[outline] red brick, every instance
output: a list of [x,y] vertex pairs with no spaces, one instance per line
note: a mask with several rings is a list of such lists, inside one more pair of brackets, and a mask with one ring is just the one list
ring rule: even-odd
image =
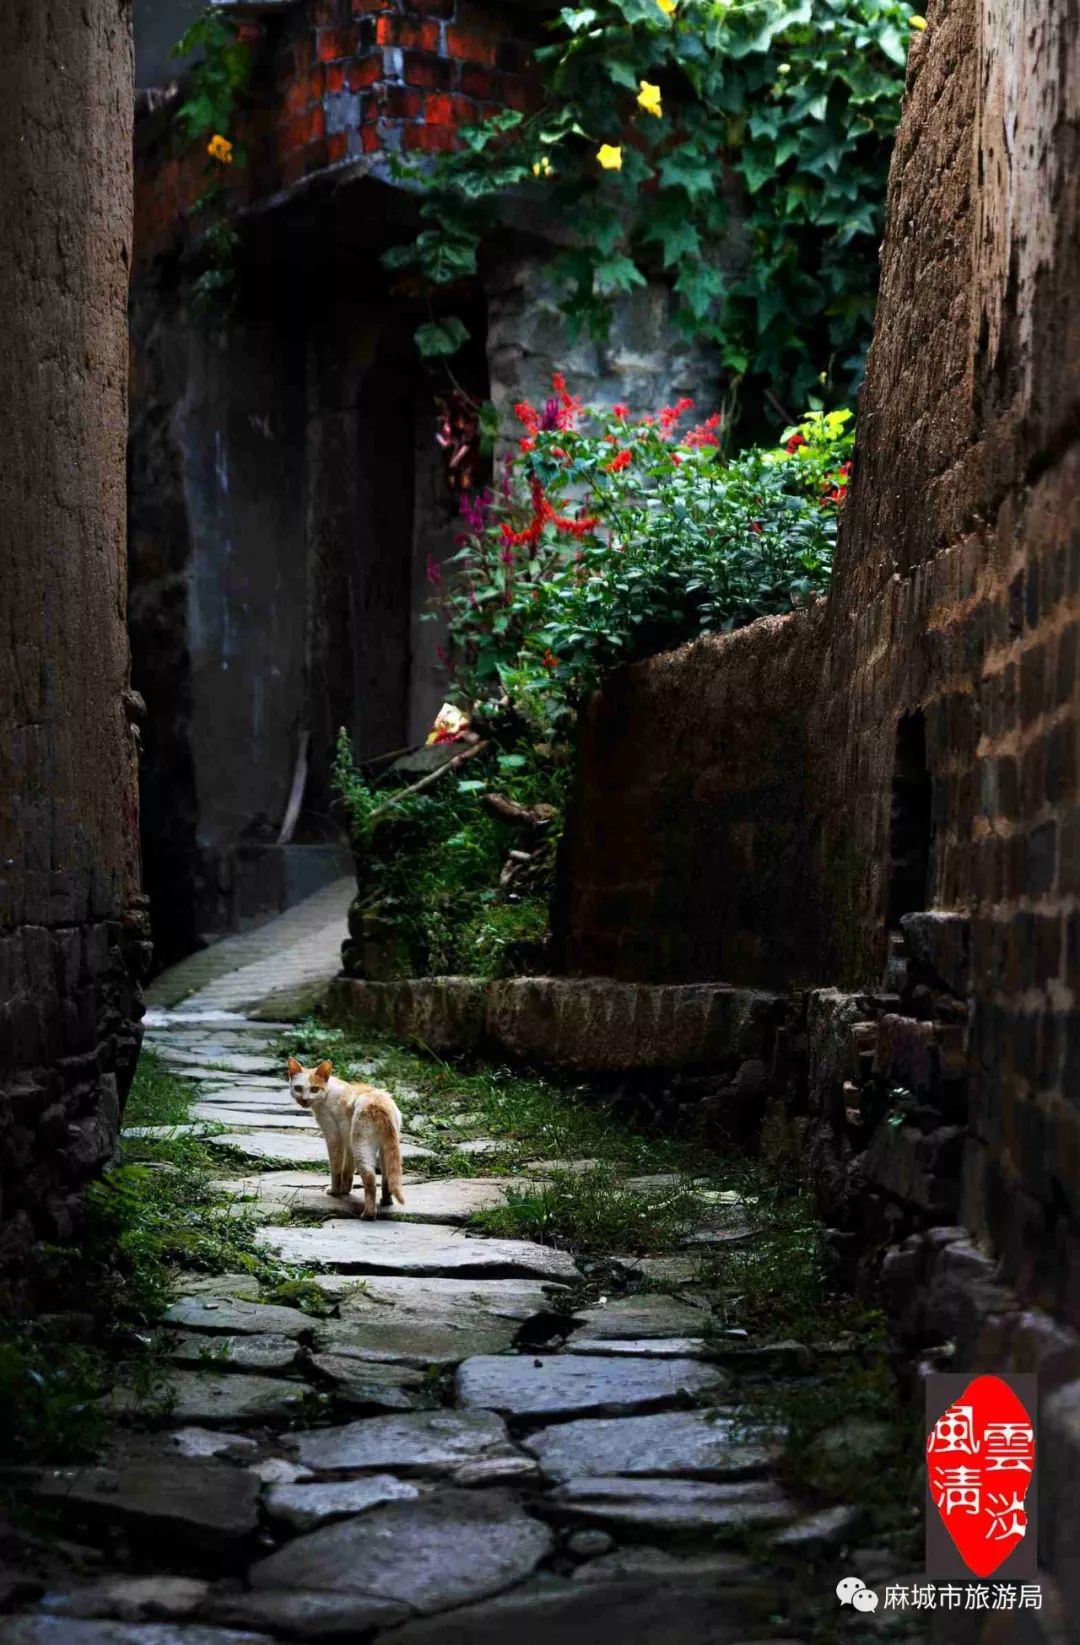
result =
[[343,63],[335,63],[326,67],[325,74],[325,91],[329,94],[341,92],[345,89],[347,74],[347,66]]
[[448,91],[453,85],[457,66],[445,58],[407,51],[404,55],[404,79],[409,84],[433,90]]
[[351,56],[356,51],[357,39],[355,27],[320,29],[318,33],[318,54],[323,63]]
[[516,76],[505,75],[501,77],[501,88],[499,99],[505,107],[520,112],[526,112],[535,105],[537,88],[533,88],[524,80]]
[[501,101],[501,79],[489,69],[468,65],[461,69],[460,90],[468,96],[485,101]]
[[332,164],[347,158],[348,150],[348,133],[340,132],[329,135],[327,139],[327,152],[328,162]]
[[408,11],[424,16],[448,20],[454,17],[455,0],[408,0]]
[[371,87],[382,77],[382,63],[379,57],[371,56],[350,66],[348,73],[349,88],[354,92]]
[[342,21],[342,0],[315,0],[313,11],[313,20],[318,27],[333,27]]
[[384,86],[377,94],[377,105],[379,112],[391,118],[417,120],[424,113],[425,105],[424,97],[419,91],[397,86]]
[[428,124],[434,126],[459,126],[475,121],[477,114],[476,104],[470,99],[464,97],[441,94],[434,94],[427,97],[425,104],[425,116]]
[[[381,149],[383,145],[378,130],[374,124],[366,124],[361,130],[361,141],[364,152],[369,153],[375,152]],[[409,128],[410,131],[419,128]],[[409,133],[407,131],[406,139]]]
[[304,152],[301,148],[283,158],[281,169],[281,180],[283,185],[287,185],[298,180],[304,174],[305,164]]
[[440,50],[440,33],[438,24],[434,22],[425,22],[381,16],[377,25],[377,40],[380,45],[396,45],[404,48],[436,53]]
[[308,102],[313,103],[319,101],[323,95],[326,81],[325,71],[321,65],[313,69],[307,79]]
[[496,42],[493,37],[453,27],[447,30],[447,48],[449,55],[460,60],[482,64],[493,67],[496,60]]
[[430,152],[449,152],[457,146],[454,131],[450,126],[415,125],[404,128],[404,144],[406,149]]
[[303,148],[306,144],[308,136],[306,112],[282,120],[278,147],[281,154],[287,156]]

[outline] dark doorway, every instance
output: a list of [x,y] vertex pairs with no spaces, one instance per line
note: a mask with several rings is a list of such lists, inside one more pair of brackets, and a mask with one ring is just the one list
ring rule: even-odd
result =
[[895,929],[904,915],[924,910],[929,904],[932,836],[932,788],[927,761],[925,718],[921,711],[900,717],[897,728],[891,811],[891,866],[887,918],[889,929]]

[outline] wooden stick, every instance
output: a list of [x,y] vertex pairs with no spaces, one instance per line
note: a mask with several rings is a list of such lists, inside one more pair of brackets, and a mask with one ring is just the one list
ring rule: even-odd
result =
[[486,750],[489,745],[488,740],[483,740],[466,749],[460,754],[394,796],[372,811],[369,820],[372,824],[404,800],[430,787],[442,777],[458,769],[467,762]]

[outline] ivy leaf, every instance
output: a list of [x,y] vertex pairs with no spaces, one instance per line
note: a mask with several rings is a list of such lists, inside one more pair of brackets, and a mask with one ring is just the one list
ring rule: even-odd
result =
[[462,321],[455,315],[442,320],[430,322],[420,326],[415,333],[415,340],[421,356],[425,358],[444,358],[453,355],[469,338],[470,334]]
[[567,8],[563,8],[560,13],[561,20],[571,34],[576,35],[591,28],[598,18],[598,13],[590,7],[574,10]]
[[715,301],[725,293],[726,285],[722,271],[703,261],[684,264],[675,285],[675,292],[697,320],[704,318]]
[[608,77],[616,84],[632,91],[637,92],[639,85],[639,76],[633,66],[622,59],[616,58],[605,59],[604,67]]
[[633,261],[625,255],[617,253],[598,262],[595,268],[595,281],[601,293],[606,294],[622,291],[627,291],[646,284],[644,276]]
[[686,256],[699,256],[701,251],[700,236],[692,218],[680,202],[667,204],[664,210],[658,211],[643,231],[642,239],[660,245],[664,267],[668,267]]
[[716,183],[716,172],[714,163],[693,147],[687,145],[664,157],[660,165],[660,180],[663,187],[682,187],[691,195],[714,190]]

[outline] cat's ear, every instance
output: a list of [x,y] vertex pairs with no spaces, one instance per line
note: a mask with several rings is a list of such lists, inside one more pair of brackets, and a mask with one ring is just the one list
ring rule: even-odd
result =
[[302,1072],[302,1066],[296,1058],[291,1056],[288,1060],[288,1072],[291,1078]]
[[325,1060],[319,1064],[315,1070],[315,1075],[320,1081],[325,1082],[332,1076],[332,1062],[329,1060]]

